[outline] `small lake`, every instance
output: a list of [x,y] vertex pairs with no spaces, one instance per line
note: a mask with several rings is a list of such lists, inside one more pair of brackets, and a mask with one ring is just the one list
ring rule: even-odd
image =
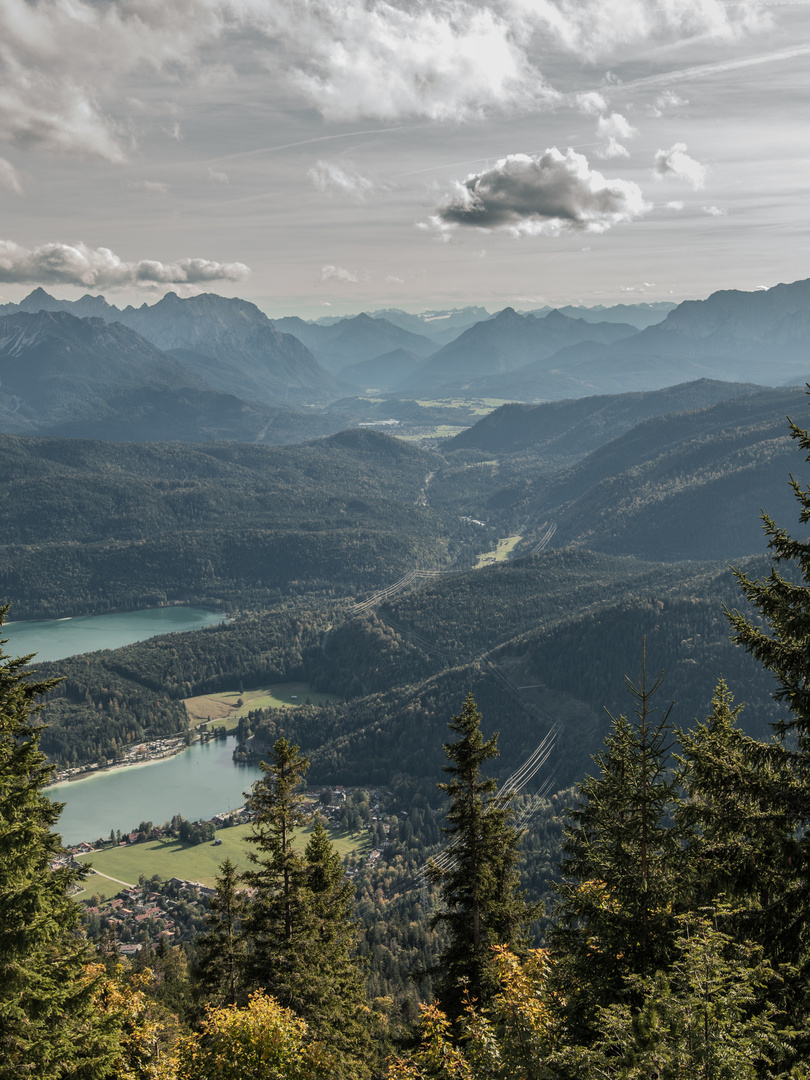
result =
[[8,622],[0,629],[0,637],[9,639],[4,651],[9,655],[18,656],[36,653],[36,660],[42,662],[59,660],[72,655],[104,649],[114,649],[166,633],[196,630],[226,621],[227,617],[224,613],[194,607],[170,606],[136,611],[77,617],[55,620]]
[[235,765],[231,759],[235,741],[231,738],[195,744],[172,758],[100,772],[81,780],[62,783],[47,789],[46,794],[54,800],[66,803],[54,831],[61,833],[64,844],[109,837],[111,829],[129,831],[145,820],[161,825],[178,813],[189,820],[204,818],[242,806],[245,800],[243,793],[262,775],[258,765]]

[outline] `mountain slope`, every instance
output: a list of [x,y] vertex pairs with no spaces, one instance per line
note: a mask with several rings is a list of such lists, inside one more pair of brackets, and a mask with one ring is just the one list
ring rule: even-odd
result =
[[511,404],[502,406],[444,444],[448,450],[471,449],[492,452],[510,452],[532,448],[544,454],[580,457],[651,417],[707,407],[721,401],[758,392],[763,388],[754,385],[700,380],[664,389],[640,393],[596,396],[538,404]]
[[593,550],[666,559],[729,559],[763,551],[766,544],[758,514],[763,506],[777,521],[795,520],[795,498],[787,482],[797,465],[796,447],[784,419],[787,413],[800,423],[807,422],[807,395],[797,390],[760,392],[702,410],[651,419],[595,451],[574,466],[534,487],[539,513],[556,522],[555,547],[573,543]]
[[506,308],[492,318],[476,324],[464,332],[454,341],[437,352],[403,385],[403,389],[420,392],[441,387],[459,388],[482,376],[493,376],[512,371],[529,362],[543,362],[563,347],[585,341],[612,342],[636,333],[635,328],[627,324],[609,323],[588,323],[579,319],[571,319],[555,310],[540,320],[531,315],[521,316],[511,308]]
[[129,390],[172,391],[182,388],[205,389],[205,384],[174,358],[167,356],[133,331],[119,324],[107,324],[101,319],[80,319],[66,313],[41,311],[35,314],[20,313],[0,318],[0,415],[5,430],[20,431],[59,421],[88,419],[111,413],[107,400],[109,394]]
[[57,300],[38,288],[16,306],[18,310],[33,312],[43,310],[64,311],[79,317],[91,315],[110,323],[117,322],[133,330],[163,352],[175,352],[182,357],[184,365],[210,388],[265,403],[330,401],[340,396],[344,390],[317,362],[307,348],[297,338],[279,332],[268,318],[252,303],[211,294],[202,294],[184,299],[171,292],[154,304],[120,310],[99,297],[86,296],[75,302]]

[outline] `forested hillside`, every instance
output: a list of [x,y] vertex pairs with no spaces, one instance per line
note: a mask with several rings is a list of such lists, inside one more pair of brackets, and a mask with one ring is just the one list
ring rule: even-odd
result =
[[228,608],[265,606],[287,596],[310,592],[346,594],[379,586],[418,563],[446,559],[456,525],[420,502],[426,476],[438,463],[434,456],[385,436],[361,430],[292,449],[217,443],[194,447],[160,444],[126,445],[94,442],[0,437],[0,528],[0,595],[14,603],[14,617],[55,616],[147,606],[168,601],[203,601]]

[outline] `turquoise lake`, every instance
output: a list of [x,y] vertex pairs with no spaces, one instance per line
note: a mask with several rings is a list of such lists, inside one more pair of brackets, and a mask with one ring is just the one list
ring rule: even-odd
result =
[[[261,774],[257,766],[235,765],[232,760],[233,739],[202,744],[198,743],[172,758],[93,774],[85,779],[60,784],[46,790],[49,797],[66,804],[56,829],[67,844],[109,836],[111,829],[130,831],[144,819],[160,825],[178,813],[192,821],[244,805],[244,793]],[[226,614],[198,608],[177,606],[58,620],[9,622],[0,629],[0,636],[9,640],[3,651],[11,656],[35,653],[37,661],[52,661],[82,653],[116,648],[166,633],[194,630],[226,621]]]
[[194,630],[226,621],[227,617],[224,613],[193,607],[173,606],[91,616],[84,616],[55,620],[8,622],[0,629],[0,636],[9,640],[4,648],[5,654],[18,656],[36,652],[36,660],[41,662],[59,660],[72,655],[104,649],[114,649],[165,633]]
[[155,762],[108,770],[77,781],[64,782],[47,789],[46,795],[66,805],[55,828],[66,844],[109,837],[111,829],[130,831],[145,819],[161,825],[178,813],[189,820],[209,817],[244,805],[244,793],[262,773],[258,766],[235,765],[232,760],[234,738],[195,744],[174,757]]

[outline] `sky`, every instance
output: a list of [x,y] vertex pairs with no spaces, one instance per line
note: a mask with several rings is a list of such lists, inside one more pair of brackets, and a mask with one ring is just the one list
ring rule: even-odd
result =
[[416,311],[484,304],[490,309],[697,299],[721,288],[757,289],[810,276],[810,0],[181,0],[0,0],[0,301],[17,301],[38,285],[63,298],[102,293],[115,304],[154,302],[170,289],[184,296],[206,291],[253,300],[272,316],[297,314],[307,318],[395,307]]

